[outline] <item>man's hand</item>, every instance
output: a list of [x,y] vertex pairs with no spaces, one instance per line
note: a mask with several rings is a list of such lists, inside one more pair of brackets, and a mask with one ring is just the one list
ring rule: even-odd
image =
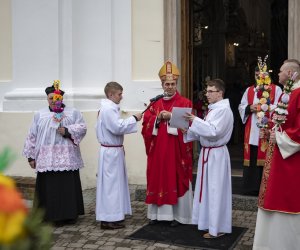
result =
[[250,110],[252,113],[256,113],[257,111],[257,104],[253,104],[251,105],[250,106]]
[[180,131],[184,134],[186,134],[188,130],[189,129],[184,128],[180,128]]
[[187,113],[182,117],[187,121],[191,121],[192,122],[195,118],[196,116],[191,113]]
[[64,136],[66,132],[65,127],[59,127],[57,130],[59,134],[62,134],[60,135]]
[[171,112],[169,112],[164,110],[160,112],[158,116],[158,119],[163,120],[170,120],[171,118]]
[[138,113],[134,115],[136,117],[137,121],[140,121],[142,119],[143,115],[142,113]]
[[33,160],[29,162],[30,167],[33,169],[37,168],[36,167],[36,165],[35,160]]

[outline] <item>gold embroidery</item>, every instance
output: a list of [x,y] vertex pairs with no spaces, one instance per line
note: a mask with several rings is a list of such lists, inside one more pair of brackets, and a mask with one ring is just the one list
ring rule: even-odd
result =
[[266,194],[267,184],[270,172],[272,160],[273,151],[274,151],[275,144],[271,143],[270,143],[267,151],[265,163],[263,172],[261,184],[259,193],[258,204],[259,207],[263,207],[264,206],[265,192]]
[[244,149],[248,155],[249,148],[249,144],[248,143],[244,143]]
[[268,147],[268,142],[266,140],[262,140],[261,143],[261,150],[262,152],[266,152],[266,151]]

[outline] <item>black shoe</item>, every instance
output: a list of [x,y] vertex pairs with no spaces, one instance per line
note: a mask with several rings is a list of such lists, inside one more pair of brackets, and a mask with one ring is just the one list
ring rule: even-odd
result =
[[117,223],[115,222],[101,222],[101,229],[111,230],[124,228],[126,226]]
[[180,225],[182,224],[178,222],[179,221],[174,220],[170,223],[170,227],[176,227]]
[[156,220],[149,220],[148,225],[154,225],[158,223],[158,221]]

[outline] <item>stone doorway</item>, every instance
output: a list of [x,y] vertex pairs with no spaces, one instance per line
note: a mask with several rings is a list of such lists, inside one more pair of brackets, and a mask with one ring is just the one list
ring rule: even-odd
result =
[[226,98],[230,99],[235,119],[234,131],[229,145],[229,149],[231,154],[233,174],[241,175],[243,157],[243,125],[239,116],[238,107],[242,96],[246,88],[254,83],[254,69],[257,64],[257,56],[263,57],[268,54],[269,58],[268,62],[269,68],[273,71],[272,76],[274,83],[278,82],[277,76],[281,63],[287,58],[288,40],[288,1],[284,0],[265,0],[259,1],[254,4],[252,0],[197,0],[187,1],[181,0],[181,42],[182,82],[189,82],[187,87],[183,84],[183,92],[195,102],[197,101],[198,93],[205,89],[205,81],[209,78],[221,78],[226,82],[227,88]]

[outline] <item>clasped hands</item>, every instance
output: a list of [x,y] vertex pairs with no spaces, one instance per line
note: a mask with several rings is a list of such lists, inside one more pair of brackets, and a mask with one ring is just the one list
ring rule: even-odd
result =
[[164,110],[163,110],[159,113],[158,118],[160,120],[170,120],[171,118],[171,112]]

